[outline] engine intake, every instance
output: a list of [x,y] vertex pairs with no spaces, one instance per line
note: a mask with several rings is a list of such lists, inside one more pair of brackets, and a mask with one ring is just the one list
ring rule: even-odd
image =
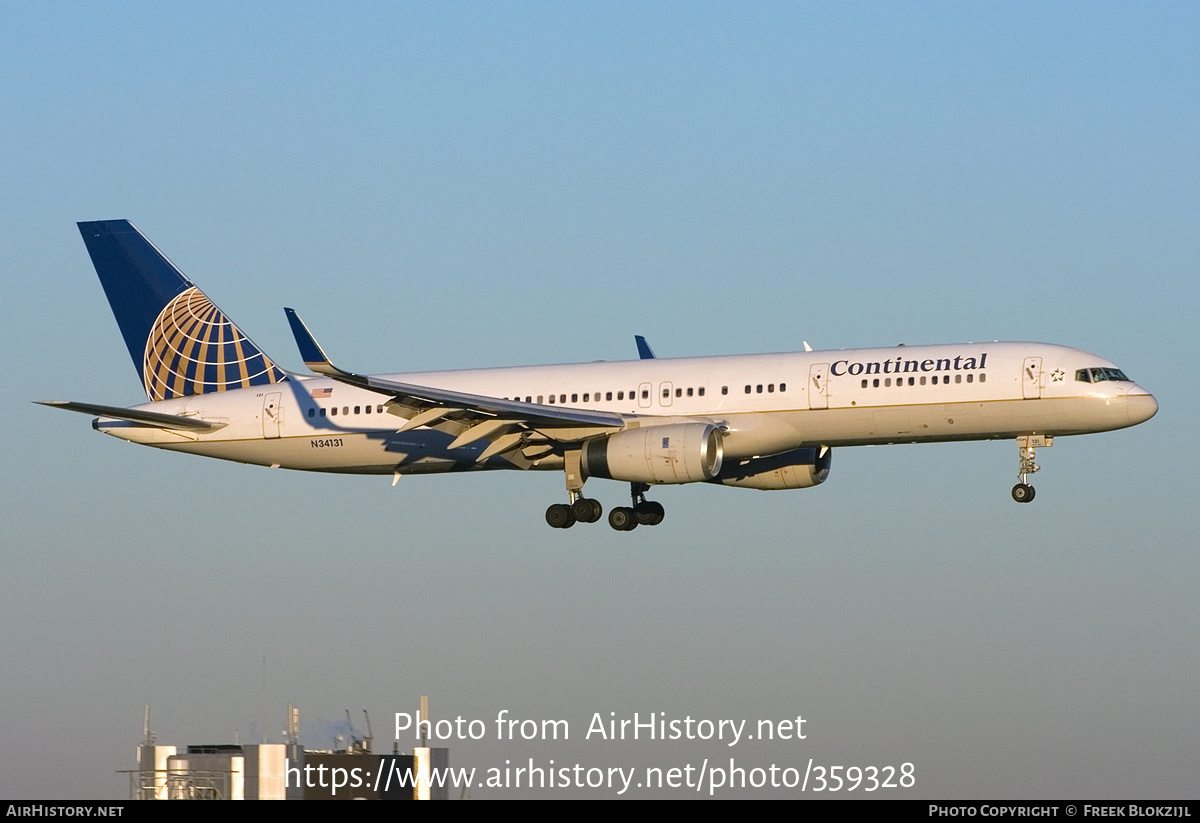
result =
[[719,428],[714,424],[697,422],[643,427],[622,431],[605,438],[584,442],[581,455],[581,465],[586,476],[652,484],[678,484],[711,480],[720,474],[723,462],[723,443]]

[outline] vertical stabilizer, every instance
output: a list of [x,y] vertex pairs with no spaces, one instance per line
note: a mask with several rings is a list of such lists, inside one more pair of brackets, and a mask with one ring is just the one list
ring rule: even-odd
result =
[[79,222],[79,228],[145,391],[152,401],[280,382],[286,375],[184,275],[127,220]]

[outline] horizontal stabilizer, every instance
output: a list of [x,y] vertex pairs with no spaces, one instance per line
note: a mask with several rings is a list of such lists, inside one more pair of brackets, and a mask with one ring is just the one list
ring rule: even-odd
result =
[[206,421],[201,419],[113,406],[67,401],[34,401],[42,405],[88,414],[96,415],[155,427],[200,432],[214,431],[225,427],[227,423]]

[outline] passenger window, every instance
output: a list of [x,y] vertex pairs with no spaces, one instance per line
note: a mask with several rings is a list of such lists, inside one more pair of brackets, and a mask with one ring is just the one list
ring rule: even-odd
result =
[[663,389],[662,392],[662,397],[665,399],[669,399],[670,395],[670,390],[668,389]]
[[321,408],[319,412],[320,417],[322,417],[322,418],[326,417],[327,412],[325,408]]
[[915,378],[913,377],[909,377],[908,380],[908,385],[911,386],[915,385]]
[[873,387],[877,388],[880,386],[880,382],[879,378],[874,378],[872,382],[873,382]]
[[349,407],[343,407],[343,415],[348,415],[349,413]]
[[891,387],[891,378],[889,377],[890,378],[885,378],[884,383],[885,387]]
[[922,386],[926,385],[926,378],[925,376],[921,376],[919,381]]
[[573,403],[577,403],[578,401],[578,394],[574,392],[571,396],[571,402]]
[[356,415],[361,413],[361,407],[359,406],[355,406],[354,408],[354,412]]
[[704,387],[700,387],[699,386],[698,391],[699,396],[704,396],[705,394],[705,389]]
[[782,394],[782,392],[786,392],[786,383],[780,383],[779,388],[779,390]]
[[308,417],[312,418],[313,417],[315,416],[315,412],[316,412],[315,408],[311,408],[309,409],[308,410]]
[[[642,391],[642,399],[648,399],[649,394],[649,390],[647,389]],[[632,397],[632,392],[631,395]]]
[[560,403],[565,403],[566,401],[566,395],[564,394],[560,394],[559,399],[560,399]]
[[675,393],[676,398],[678,398],[682,397],[682,389],[680,388],[676,388]]
[[763,392],[763,385],[761,384],[757,384],[756,388],[756,392],[760,394]]
[[373,411],[373,407],[369,405],[365,407],[365,413],[370,415]]
[[624,392],[620,390],[617,394],[617,398],[619,401],[624,399]]
[[746,385],[745,388],[745,392],[746,394],[750,394],[752,390],[752,389],[751,385]]
[[606,401],[610,401],[613,399],[613,395],[611,391],[606,393],[606,398],[605,396]]
[[330,415],[332,416],[336,416],[338,412],[338,411],[337,407],[332,407],[330,410]]
[[555,396],[550,394],[549,399],[549,404],[554,404],[555,402]]
[[868,380],[864,378],[861,382],[861,387],[863,388],[867,388],[868,386]]
[[722,386],[721,393],[723,395],[727,395],[728,393],[728,386]]
[[774,384],[768,384],[768,393],[774,393],[775,388]]
[[542,403],[543,405],[543,397],[544,396],[541,395],[537,396],[537,404],[541,405]]
[[982,382],[981,383],[986,381],[986,373],[981,373],[979,376],[979,382]]
[[689,387],[686,392],[688,397],[692,397],[693,395],[693,388]]
[[968,383],[972,383],[974,377],[973,373],[969,373],[966,378],[967,382]]
[[931,379],[931,381],[933,385],[937,385],[938,383],[938,377],[937,375],[933,375]]

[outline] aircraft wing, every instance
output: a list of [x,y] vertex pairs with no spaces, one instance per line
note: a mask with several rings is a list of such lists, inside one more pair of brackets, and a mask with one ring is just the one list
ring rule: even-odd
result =
[[302,357],[308,369],[348,384],[389,396],[389,410],[408,419],[399,432],[423,426],[443,430],[456,436],[449,448],[459,448],[485,438],[490,444],[479,457],[479,462],[500,453],[519,465],[523,461],[515,454],[519,449],[530,461],[555,451],[556,444],[581,441],[590,437],[619,430],[626,426],[627,416],[616,413],[529,403],[410,384],[349,372],[334,366],[293,309],[284,308]]
[[93,415],[127,421],[152,427],[201,432],[215,431],[226,426],[226,422],[212,422],[201,419],[120,407],[69,401],[34,401],[42,405]]

